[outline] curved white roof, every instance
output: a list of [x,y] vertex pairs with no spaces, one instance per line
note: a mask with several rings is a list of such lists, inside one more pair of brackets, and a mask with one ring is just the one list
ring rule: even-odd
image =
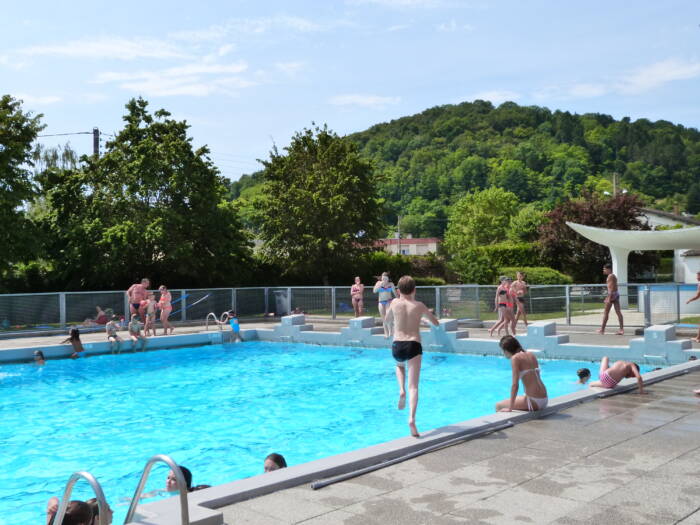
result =
[[581,235],[592,241],[605,246],[623,248],[630,250],[664,250],[700,248],[700,226],[696,227],[657,231],[615,230],[582,225],[577,223],[567,222],[566,224]]

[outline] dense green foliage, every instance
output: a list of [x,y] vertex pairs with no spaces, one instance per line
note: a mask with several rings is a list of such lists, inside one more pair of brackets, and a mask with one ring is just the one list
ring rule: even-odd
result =
[[281,268],[284,274],[313,275],[324,284],[329,284],[334,268],[342,267],[370,250],[383,228],[381,220],[381,202],[377,198],[371,166],[357,154],[355,145],[325,128],[316,128],[296,133],[283,155],[275,147],[264,165],[264,182],[260,193],[254,200],[256,230],[263,242],[262,253],[267,260]]
[[[547,215],[548,221],[540,227],[540,243],[542,260],[550,266],[573,276],[576,282],[592,283],[601,280],[601,268],[610,258],[608,248],[588,240],[566,225],[566,221],[593,226],[626,230],[644,230],[650,228],[640,220],[639,208],[642,203],[635,195],[622,194],[611,198],[602,198],[592,195],[564,202]],[[640,254],[630,253],[630,275],[634,275],[635,267],[656,265],[658,257],[654,252],[644,252]]]
[[41,116],[23,112],[20,101],[7,95],[0,97],[0,225],[0,274],[8,271],[12,263],[19,263],[37,249],[36,236],[31,223],[22,209],[23,205],[35,196],[35,188],[31,176],[32,156],[32,144],[40,130],[44,127],[39,120]]
[[37,221],[45,232],[45,253],[53,263],[56,280],[69,289],[102,287],[117,288],[125,286],[144,276],[150,277],[154,283],[165,282],[172,286],[203,286],[246,282],[250,261],[249,244],[239,225],[235,204],[224,199],[225,189],[217,170],[208,158],[207,148],[193,149],[185,121],[174,121],[164,109],[149,114],[146,101],[139,99],[128,102],[125,126],[107,146],[107,151],[102,158],[84,157],[78,169],[48,169],[38,176],[45,199],[42,212],[37,214]]
[[[436,235],[446,224],[440,220],[446,213],[445,209],[466,193],[493,186],[502,187],[516,194],[521,202],[541,201],[548,210],[564,199],[580,196],[584,189],[612,192],[612,174],[618,172],[620,184],[631,191],[643,194],[648,203],[676,195],[684,196],[690,186],[700,178],[700,132],[664,121],[632,120],[627,118],[617,121],[608,115],[598,114],[578,115],[535,106],[523,107],[509,101],[496,108],[488,101],[434,107],[419,114],[375,126],[349,137],[386,177],[378,191],[393,209],[394,214],[414,216],[414,209],[429,209],[435,220],[422,221],[411,219],[403,229],[416,235]],[[687,205],[681,201],[681,211]]]
[[507,266],[538,266],[540,259],[540,247],[535,243],[519,243],[506,242],[482,246],[475,248],[478,253],[482,254],[489,259],[491,265],[498,267]]
[[539,267],[516,266],[512,267],[503,267],[499,268],[499,274],[508,276],[515,278],[516,272],[520,271],[525,274],[525,280],[528,284],[533,285],[558,284],[573,284],[573,279],[569,276],[549,267]]

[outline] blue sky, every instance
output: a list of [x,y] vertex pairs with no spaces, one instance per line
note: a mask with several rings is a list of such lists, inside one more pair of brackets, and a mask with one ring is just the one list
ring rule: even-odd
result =
[[[25,108],[45,114],[46,134],[92,130],[93,125],[110,134],[120,128],[126,100],[139,94],[149,100],[153,109],[164,107],[177,118],[189,121],[196,145],[207,144],[223,174],[234,179],[257,168],[256,158],[266,157],[271,145],[285,146],[292,134],[315,121],[343,134],[439,105],[483,98],[498,104],[505,100],[579,112],[602,112],[618,117],[661,119],[700,128],[700,1],[529,1],[443,0],[207,1],[153,0],[109,2],[73,0],[69,2],[9,2],[4,5],[0,49],[0,91],[25,99]],[[81,135],[67,138],[80,153],[91,152],[91,137]],[[46,138],[47,145],[67,140]]]

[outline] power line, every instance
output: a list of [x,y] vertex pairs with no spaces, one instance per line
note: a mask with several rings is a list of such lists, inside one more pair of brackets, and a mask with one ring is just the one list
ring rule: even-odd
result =
[[90,131],[88,132],[81,132],[65,133],[51,134],[37,135],[37,137],[50,137],[58,136],[79,135],[86,134],[90,135],[94,132]]

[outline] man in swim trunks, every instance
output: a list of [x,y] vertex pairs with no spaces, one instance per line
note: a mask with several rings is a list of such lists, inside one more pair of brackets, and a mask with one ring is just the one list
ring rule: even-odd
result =
[[130,314],[138,313],[143,321],[144,320],[145,306],[148,293],[148,289],[150,286],[150,280],[147,278],[143,278],[140,283],[133,284],[126,292],[130,307]]
[[615,388],[622,379],[636,377],[640,394],[644,394],[643,381],[639,371],[639,366],[635,363],[620,360],[615,362],[613,366],[609,366],[609,359],[606,355],[601,361],[599,373],[599,380],[590,383],[590,387],[594,387],[610,389]]
[[386,321],[394,323],[394,341],[392,345],[392,354],[396,362],[396,375],[399,386],[399,399],[398,406],[400,410],[405,408],[405,402],[406,362],[408,366],[409,401],[410,407],[408,424],[412,436],[420,437],[415,424],[415,417],[418,400],[418,388],[422,358],[422,350],[420,334],[420,325],[422,317],[426,317],[433,325],[438,326],[439,322],[433,313],[421,302],[415,300],[416,285],[414,279],[409,276],[403,276],[399,281],[398,286],[401,296],[390,303],[386,316]]
[[[696,273],[696,278],[699,284],[698,285],[695,296],[691,297],[686,303],[687,304],[698,299],[700,299],[700,271]],[[698,332],[696,336],[693,340],[695,342],[700,343],[700,328],[699,326]]]
[[607,295],[604,301],[605,306],[601,328],[597,332],[600,334],[604,334],[610,311],[613,306],[619,321],[619,330],[615,333],[618,335],[624,335],[623,317],[621,311],[619,297],[618,284],[617,277],[612,272],[612,264],[606,263],[603,268],[603,272],[607,277],[606,281],[607,287]]

